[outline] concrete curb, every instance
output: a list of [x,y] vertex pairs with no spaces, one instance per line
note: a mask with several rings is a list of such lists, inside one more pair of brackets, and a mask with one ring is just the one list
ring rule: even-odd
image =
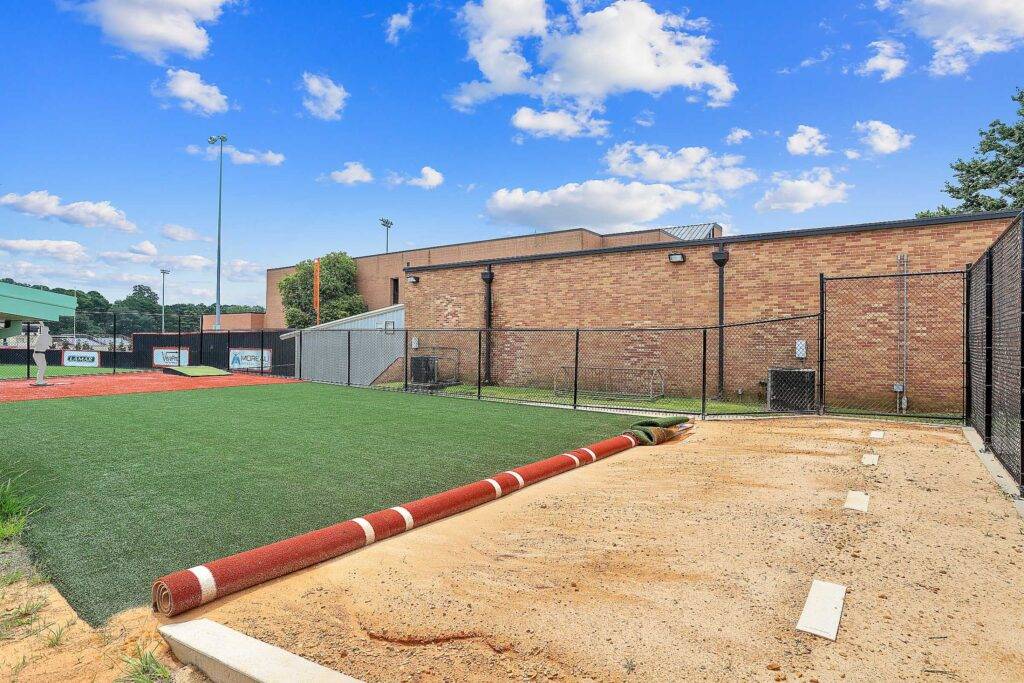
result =
[[996,457],[989,451],[985,449],[983,440],[973,427],[963,427],[963,433],[967,441],[1000,489],[1011,499],[1019,515],[1024,519],[1024,502],[1016,485],[1010,475]]

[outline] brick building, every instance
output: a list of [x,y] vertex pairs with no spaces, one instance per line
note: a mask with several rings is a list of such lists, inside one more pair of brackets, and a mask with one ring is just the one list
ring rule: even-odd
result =
[[[717,225],[701,226],[696,231],[674,228],[605,235],[579,229],[357,257],[358,286],[370,309],[403,303],[407,328],[609,328],[696,327],[817,313],[819,309],[819,272],[831,276],[959,270],[975,260],[1012,221],[1017,212],[995,212],[723,237]],[[835,286],[830,322],[850,330],[827,354],[849,354],[848,367],[831,367],[825,372],[831,386],[848,383],[881,402],[891,402],[895,375],[896,356],[913,345],[915,364],[901,367],[905,383],[920,388],[917,409],[926,410],[927,396],[941,396],[946,403],[962,389],[961,374],[934,372],[940,361],[955,366],[934,343],[936,334],[959,334],[963,319],[962,277],[941,284],[920,283],[900,293]],[[731,396],[763,390],[765,366],[805,364],[817,356],[816,320],[730,330],[720,346],[712,343],[708,363],[717,368],[719,347],[722,355],[721,375],[728,375]],[[701,360],[697,332],[655,333],[620,331],[585,333],[595,367],[608,357],[618,366],[640,364],[664,369],[666,383],[692,396]],[[487,339],[490,380],[528,386],[556,386],[567,363],[568,343],[551,335],[531,340],[528,335],[496,332]],[[284,323],[277,283],[291,268],[268,270],[266,325],[276,328]],[[919,325],[900,327],[906,337],[896,349],[901,305],[913,307]],[[806,358],[773,358],[796,338],[808,344]],[[450,334],[445,344],[460,347],[464,358],[476,357],[476,336],[454,343]]]

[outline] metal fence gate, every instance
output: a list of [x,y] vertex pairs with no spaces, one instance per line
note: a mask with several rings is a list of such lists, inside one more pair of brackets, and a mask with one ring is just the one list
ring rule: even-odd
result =
[[1021,296],[1024,268],[1024,232],[1020,215],[1014,222],[969,269],[968,345],[969,353],[969,424],[975,428],[986,444],[1007,469],[1019,487],[1024,488],[1022,472],[1022,395],[1021,374],[1024,358],[1022,354],[1021,333],[1024,326],[1024,301]]
[[878,415],[963,421],[968,401],[966,327],[967,271],[944,271],[837,277],[821,276],[821,309],[824,344],[820,370],[823,413]]

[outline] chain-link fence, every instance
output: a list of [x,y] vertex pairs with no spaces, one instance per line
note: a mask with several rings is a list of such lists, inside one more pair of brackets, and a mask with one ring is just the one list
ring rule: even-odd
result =
[[966,392],[965,319],[966,271],[949,271],[845,277],[826,277],[822,279],[824,321],[823,400],[826,412],[840,414],[886,415],[959,421],[964,417]]
[[401,391],[534,404],[655,412],[717,415],[774,412],[816,412],[817,315],[811,315],[710,328],[536,329],[361,329],[305,330],[294,333],[298,375],[306,380]]
[[[165,315],[124,311],[80,311],[73,315],[45,323],[51,339],[45,351],[46,377],[72,376],[154,370],[177,366],[204,365],[235,371],[291,376],[295,374],[294,361],[294,341],[280,339],[285,330],[239,331],[203,331],[200,317],[170,314]],[[19,334],[0,340],[0,380],[32,378],[37,372],[35,355],[40,328],[39,323],[23,323]]]
[[1000,460],[1020,487],[1024,488],[1022,473],[1022,403],[1024,399],[1021,382],[1023,363],[1021,333],[1024,322],[1024,303],[1021,298],[1024,267],[1024,232],[1020,215],[970,269],[969,281],[968,344],[970,359],[970,402],[969,421],[982,437],[988,447]]

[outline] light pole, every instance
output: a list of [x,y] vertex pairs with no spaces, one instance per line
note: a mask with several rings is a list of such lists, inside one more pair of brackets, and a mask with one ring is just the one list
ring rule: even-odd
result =
[[160,271],[162,278],[161,305],[161,332],[165,334],[165,316],[166,294],[166,275],[170,274],[171,271],[167,269],[161,269]]
[[223,160],[223,150],[224,144],[228,139],[226,135],[222,135],[211,136],[207,139],[210,145],[219,143],[219,169],[218,192],[218,209],[217,242],[216,283],[216,297],[214,330],[221,330],[221,228],[222,206]]
[[394,225],[393,221],[387,218],[380,218],[379,221],[381,226],[385,229],[386,237],[386,244],[385,253],[389,253],[389,236],[390,230]]

